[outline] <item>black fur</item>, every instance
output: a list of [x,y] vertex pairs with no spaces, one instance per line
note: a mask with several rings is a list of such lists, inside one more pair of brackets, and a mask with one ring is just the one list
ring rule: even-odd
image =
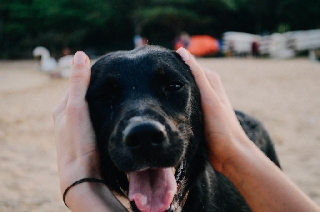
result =
[[[206,144],[204,139],[202,114],[200,100],[200,94],[189,68],[181,59],[177,53],[160,47],[152,46],[143,46],[130,51],[121,51],[107,54],[96,62],[92,68],[92,74],[89,88],[86,96],[101,158],[101,172],[110,189],[124,196],[128,189],[128,183],[125,173],[148,168],[177,167],[176,179],[181,186],[174,198],[170,211],[178,211],[182,209],[176,206],[183,207],[182,211],[250,211],[248,206],[235,188],[225,177],[213,170],[207,159],[206,152]],[[241,112],[235,112],[243,128],[249,137],[275,164],[279,165],[272,143],[265,129],[259,121]],[[132,205],[133,210],[137,210],[134,204]]]

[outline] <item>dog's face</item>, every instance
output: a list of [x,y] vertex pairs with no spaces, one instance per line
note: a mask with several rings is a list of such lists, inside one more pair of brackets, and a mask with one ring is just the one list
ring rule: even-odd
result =
[[133,206],[142,211],[179,211],[183,205],[189,189],[199,170],[203,169],[204,151],[202,117],[199,92],[189,68],[176,53],[160,47],[150,46],[145,46],[129,51],[121,51],[108,54],[97,61],[92,68],[91,82],[86,96],[101,158],[101,172],[109,187],[113,190],[127,195]]

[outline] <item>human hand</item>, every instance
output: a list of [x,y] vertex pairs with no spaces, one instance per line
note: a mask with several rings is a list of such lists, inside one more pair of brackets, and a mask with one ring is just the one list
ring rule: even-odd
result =
[[224,165],[231,159],[236,159],[236,155],[241,142],[250,142],[240,125],[223,86],[219,75],[215,72],[201,67],[200,65],[190,53],[190,52],[183,48],[179,48],[177,52],[189,66],[197,84],[200,90],[202,107],[204,117],[205,133],[207,143],[209,149],[208,154],[211,165],[219,172],[223,172]]
[[53,115],[55,130],[55,136],[57,152],[57,158],[61,192],[63,193],[67,187],[76,181],[88,177],[101,178],[99,172],[99,156],[96,147],[94,135],[89,115],[87,102],[85,100],[86,92],[89,84],[91,71],[90,70],[90,60],[84,52],[78,51],[75,55],[72,63],[69,89],[55,109]]
[[[71,75],[69,80],[70,84],[69,88],[64,97],[54,110],[53,115],[55,130],[55,135],[57,154],[57,159],[61,193],[63,194],[68,187],[77,181],[84,178],[92,178],[101,179],[99,157],[95,141],[94,132],[92,127],[87,103],[85,97],[89,85],[91,72],[90,67],[90,61],[88,57],[84,52],[79,51],[74,55],[71,71]],[[73,211],[127,211],[106,186],[99,183],[94,183],[86,182],[72,187],[66,196],[66,201],[69,208]]]
[[285,176],[283,172],[256,147],[249,139],[246,135],[236,117],[218,74],[213,71],[202,68],[191,54],[183,48],[177,50],[187,65],[189,65],[196,82],[200,90],[202,107],[204,115],[205,135],[209,150],[208,154],[211,165],[218,171],[225,175],[235,186],[247,202],[253,211],[320,211],[320,208],[289,179]]

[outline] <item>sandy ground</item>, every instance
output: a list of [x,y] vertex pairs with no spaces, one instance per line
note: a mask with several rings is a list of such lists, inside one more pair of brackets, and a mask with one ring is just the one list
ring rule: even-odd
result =
[[[219,72],[221,76],[234,107],[255,116],[264,123],[275,143],[283,170],[304,192],[320,205],[320,63],[312,63],[305,59],[298,59],[282,61],[263,59],[237,59],[198,59],[202,64]],[[63,204],[59,189],[59,182],[57,174],[56,160],[52,118],[51,114],[54,107],[59,101],[67,87],[69,81],[60,79],[51,80],[46,74],[37,72],[37,64],[33,61],[0,61],[0,211],[20,212],[27,211],[68,211]]]

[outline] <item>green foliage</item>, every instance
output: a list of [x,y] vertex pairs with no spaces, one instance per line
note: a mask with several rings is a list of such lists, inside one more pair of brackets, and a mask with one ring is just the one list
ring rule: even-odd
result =
[[25,1],[14,0],[10,1],[5,1],[0,10],[3,22],[3,36],[1,45],[5,51],[13,51],[19,43],[21,48],[25,47],[29,49],[33,48],[37,45],[43,45],[48,47],[54,51],[58,51],[64,46],[72,46],[76,47],[81,46],[85,38],[97,28],[103,28],[116,14],[111,5],[103,1],[97,0],[83,0],[79,1],[71,0],[33,0]]
[[188,24],[197,23],[204,21],[198,14],[193,11],[192,11],[185,9],[180,9],[175,7],[170,6],[166,6],[162,7],[146,8],[138,10],[134,13],[134,16],[138,24],[143,25],[153,24],[160,23],[169,27],[170,28],[175,29],[175,27],[178,32],[182,29],[181,28]]
[[208,34],[219,38],[223,32],[231,30],[255,33],[271,32],[283,30],[283,26],[291,30],[320,28],[320,0],[189,0],[83,0],[79,1],[73,0],[1,0],[0,9],[0,57],[30,57],[32,49],[38,45],[44,45],[57,55],[63,47],[67,46],[75,50],[89,48],[95,48],[103,53],[109,50],[133,48],[132,38],[136,33],[147,37],[151,44],[162,44],[168,47],[172,46],[172,39],[182,31],[186,31],[192,34]]
[[320,28],[320,1],[318,0],[305,0],[301,1],[297,0],[281,0],[276,11],[277,15],[279,18],[280,23],[285,23],[290,26],[291,31],[292,30],[300,30],[316,28]]

